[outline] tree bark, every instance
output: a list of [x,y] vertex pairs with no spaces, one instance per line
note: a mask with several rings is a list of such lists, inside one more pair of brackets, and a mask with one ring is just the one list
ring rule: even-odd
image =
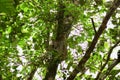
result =
[[[55,33],[56,35],[55,40],[52,41],[52,46],[51,50],[48,51],[49,54],[49,52],[53,54],[51,60],[49,62],[47,69],[46,75],[44,79],[45,80],[54,80],[56,75],[58,65],[62,62],[61,61],[65,60],[67,56],[67,42],[66,42],[69,32],[70,31],[72,26],[72,22],[73,20],[71,15],[66,15],[64,14],[66,6],[64,5],[63,0],[58,0],[58,10],[56,18],[57,16],[57,22],[56,26],[57,24],[57,29],[54,31],[56,31]],[[53,50],[54,51],[56,52],[55,56],[54,54]]]
[[54,64],[49,65],[47,70],[48,70],[44,79],[42,80],[54,80],[55,78],[56,73],[57,71],[58,63],[54,62],[51,62]]
[[99,38],[103,32],[106,28],[107,26],[106,25],[108,21],[114,12],[120,4],[120,0],[115,0],[113,4],[110,8],[103,20],[102,23],[99,28],[98,31],[95,35],[90,46],[87,50],[84,56],[80,61],[79,63],[70,75],[67,79],[68,80],[74,80],[74,79],[79,72],[81,72],[84,67],[85,63],[87,62],[90,57],[91,53],[95,47],[96,43],[97,43]]
[[28,80],[32,80],[37,69],[35,66],[30,73],[28,78],[26,79]]

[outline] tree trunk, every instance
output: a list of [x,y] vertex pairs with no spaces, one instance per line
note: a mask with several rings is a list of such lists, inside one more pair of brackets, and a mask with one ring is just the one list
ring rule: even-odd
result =
[[44,79],[42,80],[54,80],[55,78],[56,73],[57,71],[58,63],[52,62],[54,64],[50,64],[50,65],[47,70],[48,70]]
[[32,80],[37,69],[36,67],[30,71],[32,72],[30,73],[28,78],[26,79],[28,80]]

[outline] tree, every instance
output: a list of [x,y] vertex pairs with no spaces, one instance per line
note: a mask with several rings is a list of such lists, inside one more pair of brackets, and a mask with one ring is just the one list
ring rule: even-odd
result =
[[[89,80],[100,80],[119,79],[119,69],[115,66],[119,65],[120,59],[116,58],[112,59],[111,55],[117,46],[118,48],[120,44],[120,30],[119,25],[120,21],[119,16],[119,9],[117,9],[120,4],[120,0],[116,0],[108,2],[105,0],[65,0],[45,0],[47,1],[39,0],[1,0],[0,3],[4,7],[0,7],[0,47],[0,71],[1,69],[0,76],[0,80],[9,80],[7,79],[14,80],[41,80],[36,77],[41,76],[43,80],[57,80],[58,78],[62,80],[82,80],[80,79]],[[114,53],[114,55],[118,55]],[[86,73],[89,72],[89,74]]]

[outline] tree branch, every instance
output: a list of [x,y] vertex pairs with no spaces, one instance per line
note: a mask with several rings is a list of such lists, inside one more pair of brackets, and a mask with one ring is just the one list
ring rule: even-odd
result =
[[109,74],[114,67],[120,62],[120,59],[116,59],[118,60],[114,60],[112,64],[107,68],[109,69],[107,69],[105,74],[101,74],[104,76],[101,76],[100,80],[104,80],[107,76],[108,74],[109,76]]
[[107,54],[108,54],[106,62],[105,62],[98,73],[96,78],[94,79],[97,80],[98,80],[103,70],[107,64],[110,58],[110,56],[113,50],[120,42],[120,40],[115,44],[113,44],[115,45],[111,47]]
[[97,34],[97,33],[94,22],[93,18],[91,18],[91,20],[93,27],[95,34]]
[[97,43],[100,36],[106,28],[107,26],[106,25],[108,21],[114,12],[120,4],[120,0],[116,0],[118,1],[114,1],[116,2],[114,3],[113,4],[107,13],[102,22],[102,23],[99,28],[97,34],[95,34],[95,35],[90,46],[87,50],[85,54],[82,59],[81,59],[79,63],[70,75],[67,79],[68,80],[73,80],[80,71],[81,73],[81,71],[84,67],[85,64],[90,57],[91,53],[95,47],[96,43]]
[[54,62],[52,62],[49,66],[48,64],[47,70],[48,70],[44,79],[42,80],[54,80],[55,78],[56,73],[57,71],[58,63]]
[[57,18],[56,23],[57,21],[57,28],[54,30],[56,31],[55,34],[56,36],[54,40],[52,40],[53,45],[51,49],[51,50],[48,51],[48,52],[53,54],[51,60],[50,59],[49,63],[47,67],[47,70],[44,80],[54,80],[56,75],[57,69],[58,66],[60,62],[66,59],[67,55],[67,45],[66,40],[68,36],[70,30],[71,30],[73,18],[72,15],[68,15],[70,14],[66,15],[64,14],[66,6],[64,4],[63,0],[58,0],[58,5]]
[[31,71],[28,78],[26,79],[28,80],[32,80],[36,71],[37,71],[37,68],[35,66]]

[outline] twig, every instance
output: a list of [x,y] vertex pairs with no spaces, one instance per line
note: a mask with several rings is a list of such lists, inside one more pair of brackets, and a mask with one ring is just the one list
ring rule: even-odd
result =
[[107,68],[109,69],[107,69],[105,74],[102,75],[105,75],[101,77],[100,80],[104,80],[107,76],[107,74],[108,76],[111,71],[120,61],[119,59],[116,60],[114,60],[112,64]]
[[99,28],[97,34],[95,34],[95,35],[90,46],[87,50],[85,54],[81,60],[80,59],[79,63],[73,71],[74,72],[71,72],[70,76],[66,79],[69,80],[74,80],[74,79],[79,72],[81,72],[85,65],[85,64],[89,59],[91,54],[95,47],[97,43],[99,38],[103,32],[106,28],[107,26],[105,25],[109,22],[108,21],[113,14],[114,12],[117,8],[117,6],[118,8],[120,4],[120,0],[118,0],[114,3],[113,4],[110,8],[103,20],[102,23]]
[[93,27],[95,34],[97,34],[97,33],[94,22],[93,18],[91,18],[91,20]]

